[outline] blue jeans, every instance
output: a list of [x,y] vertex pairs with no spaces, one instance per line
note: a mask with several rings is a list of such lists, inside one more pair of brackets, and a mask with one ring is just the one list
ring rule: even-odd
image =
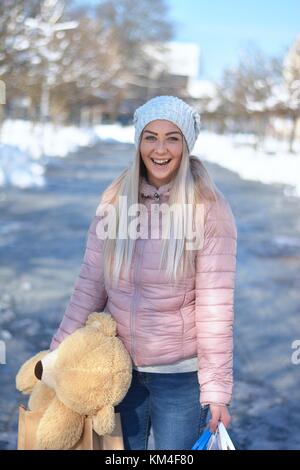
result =
[[147,449],[151,425],[153,433],[156,450],[190,450],[197,439],[206,426],[207,415],[210,405],[201,406],[199,400],[199,387],[197,372],[169,373],[156,373],[140,372],[133,370],[132,380],[129,390],[120,404],[116,406],[115,411],[120,413],[122,426],[125,449],[134,450]]

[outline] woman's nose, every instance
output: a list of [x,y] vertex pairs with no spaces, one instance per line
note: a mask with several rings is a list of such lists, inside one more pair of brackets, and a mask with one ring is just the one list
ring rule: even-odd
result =
[[165,142],[158,142],[156,146],[156,151],[158,152],[162,152],[163,154],[166,150],[165,146]]

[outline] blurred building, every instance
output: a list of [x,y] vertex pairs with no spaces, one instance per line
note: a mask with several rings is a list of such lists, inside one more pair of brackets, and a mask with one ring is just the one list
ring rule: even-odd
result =
[[198,80],[198,75],[200,66],[201,50],[199,45],[194,43],[184,43],[171,41],[160,45],[148,45],[145,50],[148,56],[153,59],[148,75],[140,83],[129,86],[128,92],[126,97],[121,104],[120,110],[119,119],[125,123],[129,122],[136,107],[155,96],[160,95],[174,95],[197,107],[202,107],[204,103],[211,103],[213,98],[217,95],[213,83],[203,80]]

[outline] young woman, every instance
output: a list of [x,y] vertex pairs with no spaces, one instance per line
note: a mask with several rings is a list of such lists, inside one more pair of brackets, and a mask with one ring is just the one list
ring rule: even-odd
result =
[[180,99],[172,96],[157,96],[138,108],[134,114],[136,154],[132,165],[116,178],[103,194],[101,202],[89,228],[85,253],[79,276],[60,326],[53,338],[50,349],[55,349],[64,338],[82,325],[91,311],[107,311],[116,319],[118,334],[131,356],[133,364],[133,376],[129,391],[115,411],[120,412],[126,449],[147,449],[149,433],[152,426],[156,449],[190,449],[205,425],[208,411],[211,413],[210,428],[214,431],[220,419],[227,427],[231,419],[228,409],[232,396],[233,314],[237,233],[235,221],[229,204],[222,193],[217,189],[200,160],[190,155],[200,130],[200,117],[197,111]]

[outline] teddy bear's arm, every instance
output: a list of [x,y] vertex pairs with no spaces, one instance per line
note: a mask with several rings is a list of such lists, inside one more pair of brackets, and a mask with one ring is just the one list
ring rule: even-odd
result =
[[31,394],[28,402],[28,406],[29,410],[34,411],[38,411],[45,410],[49,405],[55,396],[55,391],[39,380],[34,387]]
[[84,416],[80,415],[64,405],[57,397],[55,397],[41,419],[37,431],[37,449],[62,450],[70,449],[77,443],[82,435],[84,423]]

